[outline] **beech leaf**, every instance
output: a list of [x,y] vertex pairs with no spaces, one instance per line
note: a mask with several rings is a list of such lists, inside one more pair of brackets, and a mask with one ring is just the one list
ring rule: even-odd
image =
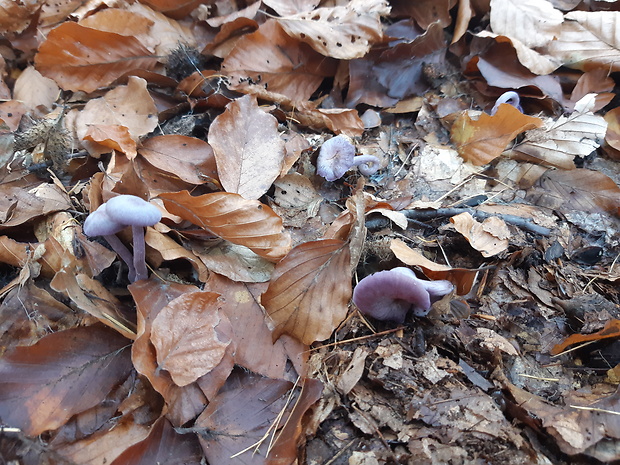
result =
[[268,289],[262,296],[261,302],[274,324],[273,336],[275,340],[283,334],[287,334],[307,345],[316,341],[327,339],[346,316],[349,301],[352,293],[350,263],[350,252],[348,242],[335,239],[322,239],[304,243],[297,246],[281,261],[277,264]]
[[223,358],[227,348],[231,341],[216,330],[222,319],[227,318],[220,310],[219,294],[211,292],[194,292],[177,297],[159,312],[152,323],[150,338],[157,351],[158,368],[167,370],[177,386],[184,386],[190,384],[216,367]]
[[451,136],[461,156],[475,165],[485,165],[497,157],[505,150],[508,143],[520,133],[526,130],[542,126],[543,122],[538,118],[525,115],[509,104],[501,104],[496,114],[491,116],[483,112],[477,120],[473,120],[465,111],[460,115],[452,126]]
[[92,92],[97,89],[108,85],[126,73],[139,69],[152,70],[157,63],[157,59],[135,38],[85,27],[72,22],[65,22],[49,32],[47,38],[41,45],[35,59],[35,66],[42,75],[54,79],[63,90]]
[[47,335],[34,345],[26,347],[17,347],[6,353],[0,361],[0,417],[3,423],[19,427],[31,436],[36,436],[47,430],[53,430],[63,425],[73,415],[95,406],[105,399],[112,388],[124,380],[131,370],[130,341],[112,330],[101,325],[85,326]]
[[238,194],[247,199],[257,199],[267,192],[280,172],[285,153],[285,142],[280,138],[277,128],[278,123],[276,118],[259,108],[255,97],[247,95],[228,104],[224,113],[220,114],[210,126],[208,140],[214,152],[220,181],[226,191]]
[[279,21],[283,28],[292,36],[307,43],[321,54],[335,58],[347,60],[363,57],[369,50],[372,45],[384,36],[380,17],[389,14],[390,8],[385,0],[352,0],[344,6],[318,8],[310,12],[306,12],[280,18]]
[[290,250],[291,237],[283,229],[282,219],[269,207],[256,200],[248,200],[237,194],[224,192],[218,192],[192,197],[187,190],[175,193],[164,193],[159,196],[164,202],[165,207],[169,212],[195,224],[230,242],[247,247],[260,256],[274,262],[279,260]]

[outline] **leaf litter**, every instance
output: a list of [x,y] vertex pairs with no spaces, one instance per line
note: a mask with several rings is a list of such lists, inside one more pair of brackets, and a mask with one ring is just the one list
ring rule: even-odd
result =
[[[528,463],[586,464],[620,461],[619,403],[620,365],[619,223],[620,205],[619,135],[616,90],[618,8],[598,2],[399,0],[216,2],[145,0],[138,3],[0,2],[0,29],[5,40],[0,51],[0,302],[0,458],[7,463],[86,464],[193,463],[227,464]],[[351,302],[352,289],[368,274],[406,265],[421,279],[450,280],[455,290],[436,302],[424,318],[409,314],[402,326],[364,316]],[[162,212],[162,221],[144,229],[150,278],[129,285],[127,270],[103,238],[86,238],[81,229],[87,215],[120,194],[141,197]],[[316,174],[322,143],[340,134],[351,138],[357,155],[378,160],[379,171],[365,176],[352,168],[331,182]],[[132,254],[134,234],[130,227],[115,232]]]

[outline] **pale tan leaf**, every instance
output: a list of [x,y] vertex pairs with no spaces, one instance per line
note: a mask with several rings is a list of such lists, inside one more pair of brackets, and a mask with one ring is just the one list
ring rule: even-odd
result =
[[19,76],[15,82],[13,95],[15,99],[20,101],[33,110],[37,105],[43,105],[51,108],[52,104],[58,99],[60,90],[54,81],[41,75],[33,66],[28,66]]
[[209,271],[200,259],[181,245],[168,236],[161,233],[151,228],[146,228],[145,241],[147,245],[155,250],[148,257],[158,258],[154,255],[159,254],[159,260],[156,260],[156,266],[159,266],[163,260],[171,261],[179,259],[186,259],[191,263],[196,272],[199,281],[203,282],[209,277]]
[[584,106],[584,102],[590,101],[593,106],[596,101],[594,94],[589,94],[575,104],[575,111],[567,116],[562,116],[555,120],[547,117],[544,127],[526,132],[524,139],[513,147],[509,152],[512,156],[528,162],[538,163],[564,169],[571,169],[575,167],[573,160],[576,156],[585,157],[598,148],[604,139],[607,127],[605,119],[601,116],[595,115]]
[[49,32],[46,40],[41,45],[35,59],[35,66],[43,75],[56,81],[61,88],[66,90],[90,92],[110,84],[116,79],[125,74],[138,69],[152,70],[157,63],[157,59],[135,38],[84,27],[72,22],[66,22]]
[[278,20],[284,29],[291,35],[307,43],[323,55],[339,59],[353,59],[363,57],[369,50],[371,46],[382,38],[382,30],[381,17],[389,14],[390,8],[385,0],[353,0],[344,6],[327,7],[317,8],[311,12],[301,13],[285,17]]
[[292,15],[299,13],[308,12],[314,10],[321,0],[263,0],[263,4],[271,8],[281,16]]
[[327,339],[333,331],[345,318],[352,291],[351,285],[350,254],[348,242],[332,239],[322,239],[301,244],[296,247],[281,261],[277,264],[268,289],[262,296],[261,301],[274,325],[273,335],[275,339],[286,333],[307,345],[317,341]]
[[[131,76],[126,86],[118,86],[111,90],[103,97],[90,100],[75,119],[75,130],[79,139],[84,139],[89,132],[89,128],[93,125],[101,125],[124,126],[134,141],[138,141],[140,137],[152,131],[158,124],[157,116],[158,112],[154,102],[147,89],[147,84],[144,79]],[[97,152],[95,148],[87,146],[87,148],[92,149]]]
[[176,298],[160,311],[152,323],[150,338],[157,352],[158,367],[169,372],[175,383],[179,386],[185,386],[195,381],[215,368],[223,358],[227,348],[231,341],[225,335],[218,332],[217,327],[226,316],[220,311],[221,303],[218,299],[219,294],[211,292],[193,292]]
[[269,207],[255,200],[248,200],[235,193],[219,192],[193,197],[186,191],[171,193],[164,193],[159,196],[164,202],[165,207],[169,212],[195,224],[230,242],[248,247],[258,255],[276,263],[290,250],[291,238],[283,229],[282,219]]
[[620,70],[620,12],[614,11],[602,11],[596,12],[574,11],[565,15],[565,20],[562,25],[561,32],[557,39],[550,43],[547,50],[548,54],[560,60],[566,66],[586,71],[598,67],[606,68],[611,72]]
[[278,175],[285,155],[285,144],[278,132],[276,118],[259,108],[255,97],[247,95],[228,104],[224,113],[220,114],[212,123],[209,131],[208,140],[214,152],[220,181],[226,192],[236,193],[247,199],[257,199],[267,192]]
[[450,218],[456,230],[466,238],[472,247],[480,252],[485,257],[491,257],[507,249],[509,242],[510,233],[507,226],[504,221],[496,217],[490,217],[486,219],[481,223],[477,222],[469,213],[465,212]]
[[519,40],[526,46],[532,48],[544,46],[559,35],[563,18],[562,12],[554,8],[552,4],[545,0],[524,0],[520,1],[510,0],[491,0],[491,5],[490,21],[493,32]]

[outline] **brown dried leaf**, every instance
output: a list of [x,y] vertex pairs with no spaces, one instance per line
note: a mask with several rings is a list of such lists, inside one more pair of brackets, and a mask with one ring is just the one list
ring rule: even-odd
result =
[[133,159],[137,155],[136,142],[131,136],[128,130],[125,126],[117,125],[109,125],[102,124],[98,125],[89,125],[84,136],[84,141],[95,143],[105,148],[100,149],[95,146],[90,146],[90,154],[103,150],[110,151],[117,150],[125,154],[128,159]]
[[53,212],[66,210],[72,208],[70,199],[66,192],[61,189],[57,186],[52,184],[43,184],[32,187],[9,183],[0,185],[0,230],[4,230],[24,223],[40,216],[46,215]]
[[541,127],[543,124],[542,119],[525,115],[509,104],[501,104],[496,114],[491,116],[483,112],[477,120],[473,120],[466,111],[459,116],[452,127],[451,137],[459,153],[465,160],[477,165],[484,165],[499,156],[506,148],[509,142],[522,132],[526,130]]
[[104,399],[112,388],[124,380],[132,369],[129,351],[130,342],[114,331],[99,325],[85,327],[80,327],[47,335],[34,345],[27,347],[17,347],[7,353],[0,361],[0,416],[4,422],[20,428],[31,436],[37,436],[47,430],[53,430],[64,424],[73,415],[96,405]]
[[60,90],[54,81],[41,75],[33,66],[28,66],[19,76],[15,82],[13,95],[16,100],[19,100],[32,109],[39,105],[43,105],[50,108],[54,102],[58,99]]
[[352,293],[349,242],[333,239],[323,239],[299,244],[283,259],[277,264],[268,289],[262,296],[261,301],[274,324],[273,336],[275,340],[283,334],[287,334],[306,344],[327,339],[346,316],[349,302]]
[[394,253],[397,258],[407,265],[420,267],[426,276],[434,280],[449,280],[457,287],[456,291],[458,295],[465,295],[470,292],[475,282],[479,270],[474,270],[459,268],[453,268],[449,266],[435,263],[425,257],[419,252],[408,247],[405,243],[398,239],[391,239],[390,248]]
[[155,136],[147,140],[139,150],[140,155],[157,168],[175,175],[184,181],[193,184],[202,184],[208,181],[217,181],[218,176],[215,158],[213,151],[209,144],[200,139],[179,135],[171,135]]
[[121,76],[137,69],[152,70],[157,63],[157,59],[135,38],[84,27],[72,22],[66,22],[49,32],[46,40],[41,45],[35,59],[35,66],[44,76],[54,79],[62,89],[66,90],[91,92],[97,89],[108,85]]
[[267,192],[274,180],[278,177],[285,154],[285,142],[280,138],[277,128],[278,123],[276,118],[259,108],[255,97],[247,95],[228,104],[224,113],[220,114],[210,126],[208,140],[214,152],[220,181],[226,191],[238,194],[247,199],[257,199]]
[[198,436],[208,462],[220,465],[250,464],[255,465],[284,465],[294,463],[297,457],[297,447],[302,429],[301,422],[303,415],[320,397],[322,390],[322,385],[318,380],[304,379],[301,392],[296,391],[289,397],[293,384],[287,381],[264,378],[251,373],[239,372],[229,378],[224,387],[196,421],[196,426],[204,429],[204,434]]
[[247,200],[237,194],[220,192],[193,197],[186,191],[174,193],[164,193],[159,196],[164,202],[166,208],[169,212],[195,224],[230,242],[248,247],[258,255],[274,262],[278,261],[289,251],[291,240],[289,234],[284,232],[281,218],[269,207],[255,200]]
[[152,322],[150,338],[157,352],[158,369],[163,369],[169,372],[175,383],[179,386],[184,386],[190,384],[216,367],[223,358],[227,348],[231,341],[216,330],[222,319],[227,319],[221,312],[221,304],[218,300],[219,294],[211,292],[193,292],[176,298],[160,311]]
[[470,213],[464,212],[449,219],[454,225],[455,229],[465,237],[473,248],[481,252],[484,257],[491,257],[507,249],[509,242],[510,232],[504,221],[497,217],[491,217],[487,218],[481,223],[477,222]]
[[548,170],[539,180],[537,186],[528,193],[528,198],[536,204],[564,211],[571,211],[598,212],[605,211],[616,215],[620,214],[620,187],[609,177],[597,171],[585,169],[576,169],[568,171],[558,170]]
[[159,232],[151,228],[146,228],[145,241],[148,246],[154,249],[154,252],[147,254],[149,258],[154,257],[154,254],[159,254],[160,258],[155,260],[156,266],[160,266],[161,262],[165,260],[170,261],[180,259],[186,259],[191,263],[197,274],[199,282],[205,282],[209,275],[209,271],[202,261],[196,257],[193,253],[185,248],[170,237]]
[[79,139],[84,139],[92,125],[120,125],[126,128],[134,141],[138,141],[140,137],[152,131],[158,124],[157,118],[158,110],[147,89],[147,84],[144,79],[131,76],[128,81],[127,85],[117,86],[103,97],[95,99],[89,101],[75,119],[75,130]]
[[310,12],[293,15],[277,19],[283,28],[292,36],[307,43],[320,53],[329,57],[347,60],[363,57],[369,50],[371,46],[382,38],[382,30],[381,17],[389,14],[390,8],[385,0],[352,0],[344,6],[326,7],[318,8]]
[[234,48],[226,57],[221,67],[223,72],[228,74],[234,87],[242,89],[253,83],[270,91],[285,95],[296,101],[305,101],[310,99],[325,77],[334,75],[336,70],[336,63],[313,50],[308,45],[296,40],[285,33],[276,20],[269,20],[260,26],[258,30],[239,39]]
[[28,27],[29,23],[39,7],[39,2],[35,0],[23,0],[19,1],[11,0],[0,0],[0,34],[15,33],[19,33]]

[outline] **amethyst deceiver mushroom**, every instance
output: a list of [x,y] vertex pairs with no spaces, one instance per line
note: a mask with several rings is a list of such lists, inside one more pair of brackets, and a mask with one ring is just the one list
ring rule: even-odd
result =
[[[144,227],[154,225],[161,220],[161,213],[158,208],[137,196],[129,195],[118,195],[102,205],[85,220],[84,227],[84,233],[88,236],[102,235],[123,260],[127,262],[129,267],[129,280],[133,282],[148,278],[148,273],[145,258],[145,250]],[[131,254],[114,234],[127,226],[132,226],[133,248],[133,260]],[[126,252],[118,248],[118,244],[124,247]],[[126,257],[129,253],[129,261]]]
[[501,104],[509,104],[513,106],[517,109],[523,114],[523,110],[520,104],[520,97],[516,92],[512,91],[508,91],[499,96],[496,101],[490,113],[491,115],[495,115]]
[[365,176],[369,176],[377,172],[380,166],[380,160],[376,157],[372,155],[365,155],[355,156],[356,151],[355,147],[347,137],[342,135],[339,135],[328,140],[322,144],[317,161],[317,174],[329,181],[334,181],[340,178],[352,167],[357,166],[360,172]]
[[408,312],[412,310],[415,316],[425,316],[430,310],[432,304],[453,290],[453,285],[447,280],[426,281],[418,278],[410,268],[398,267],[392,269],[375,273],[364,278],[358,283],[353,292],[353,301],[363,314],[379,320],[385,320],[403,323]]

